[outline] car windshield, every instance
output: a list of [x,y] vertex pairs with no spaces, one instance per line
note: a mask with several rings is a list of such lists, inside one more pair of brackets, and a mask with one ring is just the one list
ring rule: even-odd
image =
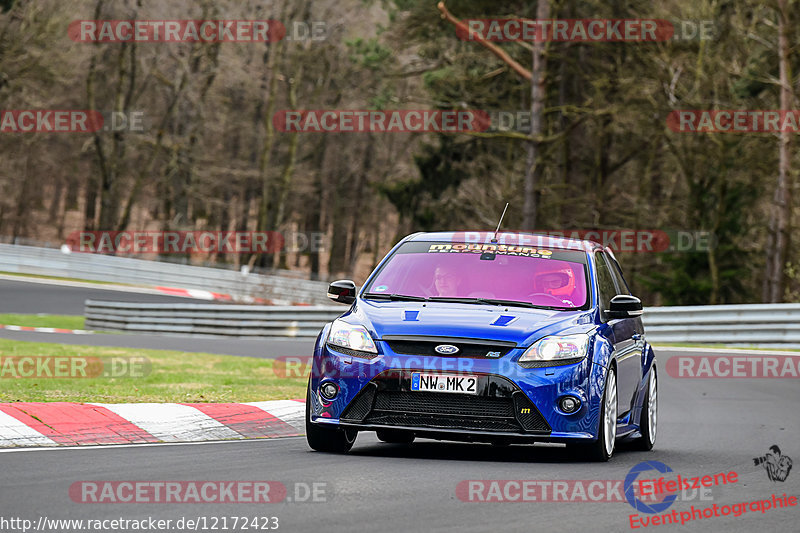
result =
[[374,299],[413,300],[427,299],[434,300],[505,304],[515,304],[558,309],[580,309],[587,305],[586,253],[580,251],[542,248],[525,246],[435,242],[407,242],[397,249],[384,264],[365,289],[361,296]]

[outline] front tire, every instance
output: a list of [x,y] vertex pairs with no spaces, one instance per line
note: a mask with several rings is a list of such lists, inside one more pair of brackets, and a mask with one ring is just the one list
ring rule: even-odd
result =
[[616,375],[613,367],[609,367],[599,415],[598,436],[597,441],[587,444],[576,444],[571,447],[581,451],[589,460],[600,462],[607,462],[613,454],[616,440],[617,406],[617,398]]
[[337,453],[341,454],[346,453],[351,449],[356,439],[357,432],[352,430],[346,430],[338,427],[330,428],[311,423],[311,387],[310,382],[307,391],[305,417],[306,436],[308,444],[313,450],[330,453]]
[[653,363],[650,370],[648,382],[647,391],[642,406],[642,413],[640,419],[640,430],[641,436],[633,441],[633,447],[639,450],[648,451],[652,449],[656,440],[657,428],[657,413],[658,387],[657,372],[655,363]]

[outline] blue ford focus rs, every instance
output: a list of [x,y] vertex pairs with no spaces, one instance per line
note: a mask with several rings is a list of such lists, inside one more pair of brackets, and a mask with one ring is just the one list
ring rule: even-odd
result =
[[322,330],[316,341],[306,403],[307,441],[317,451],[345,453],[351,448],[359,431],[376,431],[380,441],[409,444],[416,438],[498,443],[564,442],[585,457],[606,462],[613,454],[617,440],[631,440],[634,447],[650,450],[655,442],[657,419],[657,374],[655,356],[643,333],[641,300],[631,295],[613,252],[592,242],[516,233],[444,232],[411,234],[396,245],[373,272],[359,292],[351,280],[331,282],[327,296],[351,307]]

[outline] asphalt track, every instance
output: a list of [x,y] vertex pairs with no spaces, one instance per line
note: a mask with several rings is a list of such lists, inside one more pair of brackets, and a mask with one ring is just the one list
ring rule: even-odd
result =
[[[668,511],[689,511],[691,506],[727,505],[768,498],[773,494],[800,495],[800,474],[796,467],[785,482],[771,482],[762,468],[753,466],[753,458],[764,454],[773,443],[796,462],[800,456],[798,380],[786,379],[675,379],[661,371],[658,442],[652,452],[620,450],[608,464],[585,463],[562,448],[531,446],[498,447],[419,440],[408,446],[379,443],[371,432],[360,435],[350,455],[340,456],[311,452],[302,438],[198,444],[0,452],[0,518],[19,517],[37,521],[39,517],[101,519],[153,517],[159,519],[278,516],[282,531],[527,531],[630,531],[629,516],[635,512],[627,502],[527,502],[493,503],[460,501],[455,488],[461,480],[553,480],[576,479],[622,480],[632,467],[645,460],[661,461],[685,477],[736,471],[739,482],[713,490],[709,500],[676,501]],[[150,481],[189,480],[238,480],[279,481],[287,485],[289,501],[271,504],[190,503],[152,504],[88,504],[71,501],[68,491],[72,483],[83,480]],[[685,524],[652,526],[647,531],[797,532],[800,515],[798,506],[764,512],[750,511],[738,517],[710,518]],[[295,501],[296,483],[325,483],[325,502],[303,503]],[[678,351],[656,350],[660,368]]]
[[163,303],[191,303],[193,299],[157,294],[150,294],[142,292],[132,292],[99,287],[93,288],[60,284],[49,280],[33,281],[21,281],[5,279],[0,279],[0,313],[9,313],[32,314],[42,313],[64,315],[84,315],[84,302],[88,299],[130,302]]

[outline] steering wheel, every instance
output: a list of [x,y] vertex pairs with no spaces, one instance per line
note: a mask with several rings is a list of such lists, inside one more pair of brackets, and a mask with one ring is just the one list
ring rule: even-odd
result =
[[[526,299],[533,300],[539,297],[544,297],[549,299],[556,303],[554,304],[561,307],[565,305],[563,301],[557,297],[550,294],[544,293],[531,293],[526,296]],[[548,304],[542,304],[545,305],[550,305]]]
[[423,296],[427,298],[427,297],[431,296],[431,290],[420,282],[414,282],[412,288],[417,291]]

